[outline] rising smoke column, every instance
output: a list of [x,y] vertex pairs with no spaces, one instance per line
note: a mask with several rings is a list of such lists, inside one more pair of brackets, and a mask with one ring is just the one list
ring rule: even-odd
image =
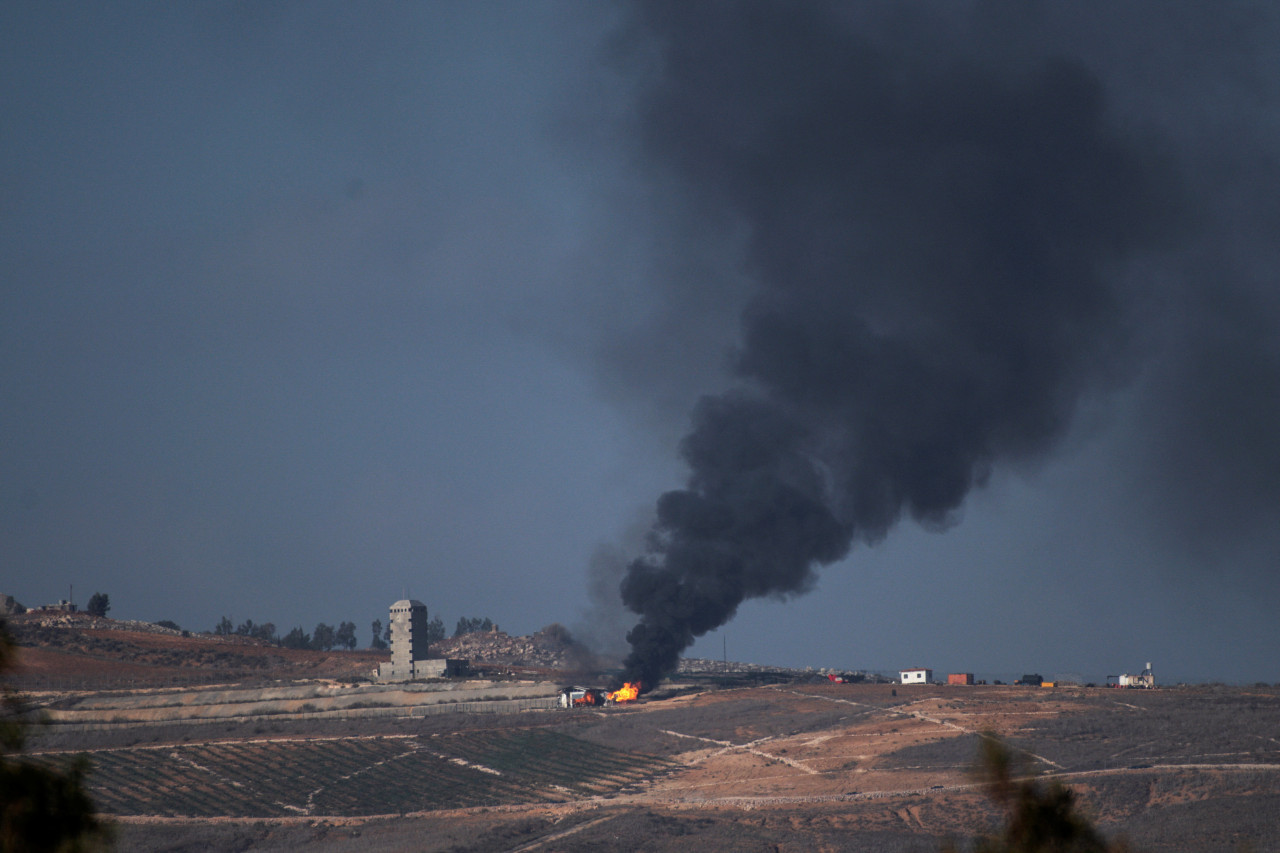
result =
[[[741,4],[727,8],[676,2],[638,6],[635,37],[657,47],[657,70],[643,98],[640,123],[646,152],[656,172],[680,183],[693,205],[745,232],[745,269],[755,283],[734,362],[738,388],[700,401],[680,451],[691,472],[685,487],[660,496],[646,554],[632,562],[620,587],[624,603],[641,618],[629,635],[628,677],[653,687],[697,637],[727,622],[745,599],[805,592],[813,583],[815,567],[844,559],[854,542],[876,542],[904,515],[937,528],[953,521],[966,496],[1001,461],[1035,458],[1051,449],[1083,395],[1123,377],[1131,334],[1125,283],[1134,259],[1167,243],[1179,227],[1177,180],[1156,146],[1118,130],[1099,80],[1082,64],[1056,57],[997,69],[976,50],[866,37],[840,4]],[[897,33],[911,33],[904,11],[897,10]]]

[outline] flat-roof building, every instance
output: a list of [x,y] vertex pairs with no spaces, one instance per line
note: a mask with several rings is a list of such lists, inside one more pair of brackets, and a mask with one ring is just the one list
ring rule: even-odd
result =
[[900,671],[900,682],[903,684],[927,684],[932,682],[933,674],[932,670],[927,668],[913,668]]

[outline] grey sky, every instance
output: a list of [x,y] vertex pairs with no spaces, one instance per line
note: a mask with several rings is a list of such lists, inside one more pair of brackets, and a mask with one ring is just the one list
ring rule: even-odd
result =
[[[765,281],[759,225],[741,215],[748,184],[675,162],[689,118],[646,113],[663,67],[654,25],[635,26],[627,7],[550,2],[475,4],[10,4],[0,16],[0,586],[27,604],[108,591],[115,615],[210,628],[222,614],[290,626],[353,619],[361,632],[406,590],[448,620],[482,614],[514,633],[584,622],[596,549],[622,542],[625,556],[660,493],[685,484],[677,444],[699,395],[729,388],[740,318]],[[1278,19],[1265,4],[1136,4],[1084,14],[1054,4],[859,4],[828,45],[873,44],[893,75],[961,67],[1020,92],[1049,58],[1064,58],[1098,83],[1110,126],[1168,168],[1161,186],[1182,201],[1172,244],[1143,243],[1124,276],[1124,356],[1089,372],[1065,425],[1040,452],[999,460],[944,533],[906,522],[819,573],[815,591],[788,600],[747,602],[723,631],[732,657],[780,664],[1103,675],[1153,663],[1170,677],[1278,680],[1280,561],[1280,310],[1277,287]],[[773,133],[758,82],[773,81],[784,104],[835,83],[817,70],[763,66],[739,88],[741,113]],[[709,73],[735,73],[735,7],[711,7],[710,23],[686,24]],[[713,631],[692,652],[719,657],[724,637]],[[899,291],[873,304],[894,313]]]

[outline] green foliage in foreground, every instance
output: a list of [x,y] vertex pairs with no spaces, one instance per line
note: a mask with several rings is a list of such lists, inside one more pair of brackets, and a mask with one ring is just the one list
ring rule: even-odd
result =
[[[0,853],[23,853],[39,851],[74,851],[94,849],[109,841],[108,827],[96,817],[94,805],[86,792],[85,779],[90,764],[82,755],[62,767],[49,767],[25,761],[20,755],[32,717],[18,695],[5,684],[0,702]],[[14,643],[0,619],[0,675],[12,667]]]
[[[1015,779],[1016,764],[1012,752],[993,734],[983,736],[978,772],[983,781],[988,797],[1004,812],[1004,824],[997,835],[978,840],[970,849],[975,853],[1124,853],[1130,849],[1124,842],[1108,842],[1095,828],[1090,820],[1079,811],[1073,791],[1055,779],[1047,787],[1034,779]],[[943,853],[957,853],[961,848],[945,844]]]

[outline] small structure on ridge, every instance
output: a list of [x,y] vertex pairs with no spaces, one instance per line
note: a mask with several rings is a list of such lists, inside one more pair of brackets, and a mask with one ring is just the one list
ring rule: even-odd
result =
[[917,667],[899,671],[900,681],[903,685],[911,684],[928,684],[932,682],[933,676],[933,671],[928,668]]

